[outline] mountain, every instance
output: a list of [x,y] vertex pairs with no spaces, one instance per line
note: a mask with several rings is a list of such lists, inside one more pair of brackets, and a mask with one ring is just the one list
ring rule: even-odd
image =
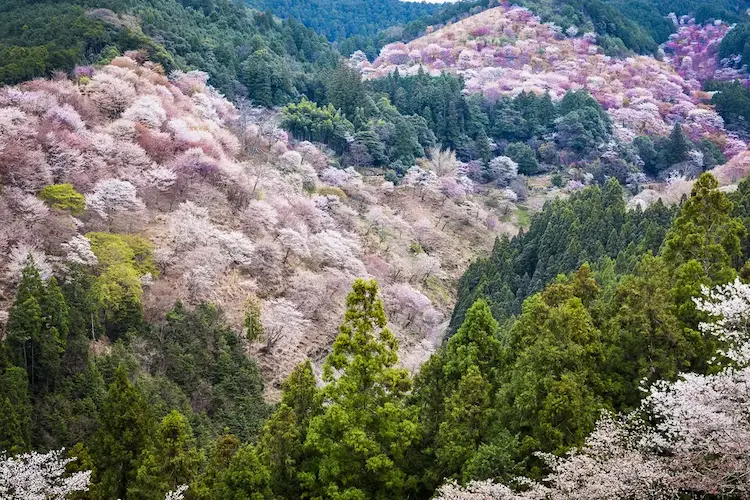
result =
[[364,0],[248,0],[248,4],[261,11],[269,11],[282,18],[292,18],[326,36],[330,41],[341,40],[355,35],[368,36],[395,25],[404,24],[437,11],[440,7],[436,4],[424,2],[404,2],[400,0],[385,0],[377,2],[371,2]]
[[[553,99],[559,99],[569,90],[582,89],[589,91],[611,117],[616,137],[628,140],[639,134],[666,135],[675,121],[679,121],[684,129],[694,138],[715,134],[724,134],[722,120],[707,103],[711,96],[703,92],[698,82],[685,80],[667,63],[648,56],[613,58],[604,54],[595,36],[572,31],[566,35],[555,25],[544,23],[529,10],[516,7],[497,7],[460,21],[406,44],[392,44],[383,48],[378,58],[371,64],[362,62],[362,71],[371,78],[383,77],[398,68],[400,74],[415,74],[420,68],[431,73],[447,71],[464,77],[466,92],[482,94],[492,101],[522,92],[549,93]],[[731,152],[744,147],[742,143],[729,148]]]
[[[742,497],[750,486],[748,403],[750,399],[750,179],[745,3],[733,0],[585,0],[458,3],[417,16],[420,6],[347,2],[277,4],[279,17],[224,0],[72,0],[5,3],[0,20],[0,268],[0,497],[148,500],[458,499],[683,498]],[[333,43],[292,17],[306,15],[324,29],[361,33]],[[340,49],[366,48],[342,60]]]
[[75,65],[102,64],[129,50],[141,50],[150,61],[159,63],[168,71],[197,69],[208,72],[213,86],[230,98],[246,96],[263,105],[279,105],[296,98],[301,94],[310,93],[317,69],[335,66],[338,57],[323,38],[293,20],[282,22],[229,0],[211,0],[206,2],[139,0],[92,0],[24,2],[16,0],[2,3],[0,26],[0,83],[12,83],[39,76],[50,76],[55,70],[70,71]]
[[[332,341],[346,290],[354,276],[375,276],[380,280],[394,329],[402,340],[402,355],[412,367],[431,351],[441,334],[443,321],[451,306],[455,281],[468,260],[488,247],[496,234],[513,227],[497,221],[515,209],[508,201],[491,208],[477,195],[440,190],[456,183],[455,160],[445,156],[440,173],[425,183],[397,186],[347,170],[334,169],[328,156],[309,143],[293,143],[260,109],[238,110],[206,84],[206,73],[175,73],[169,81],[153,63],[140,64],[127,57],[117,57],[110,65],[78,72],[76,79],[40,80],[2,89],[6,148],[2,151],[7,222],[3,249],[15,256],[10,268],[19,270],[28,251],[37,256],[39,265],[64,275],[67,263],[79,259],[71,248],[96,246],[91,235],[106,231],[114,238],[143,235],[151,265],[138,269],[138,277],[150,272],[148,286],[138,285],[134,291],[148,321],[157,321],[178,299],[191,306],[207,300],[223,308],[231,325],[241,329],[247,296],[257,296],[261,307],[277,316],[280,330],[272,345],[256,345],[260,365],[272,388],[300,361],[323,356]],[[47,208],[38,197],[42,191],[63,186],[86,197],[88,209],[82,213]],[[111,330],[105,317],[94,336],[114,340],[130,327],[123,323]],[[105,279],[107,267],[100,254],[100,264],[87,268],[93,279]],[[8,296],[19,274],[7,275]],[[297,311],[297,325],[281,312]]]

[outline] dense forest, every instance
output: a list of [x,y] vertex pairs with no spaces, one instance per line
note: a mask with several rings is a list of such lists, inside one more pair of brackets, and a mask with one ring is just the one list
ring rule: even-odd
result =
[[0,7],[0,406],[0,499],[271,500],[501,499],[745,498],[750,487],[750,177],[750,75],[750,23],[741,0],[519,0],[518,5],[482,0],[445,6],[396,2],[177,0],[12,0]]
[[293,18],[333,41],[355,36],[370,36],[394,25],[405,24],[422,17],[430,15],[441,8],[438,4],[414,2],[404,2],[397,0],[386,0],[375,3],[362,0],[337,1],[325,0],[288,0],[282,1],[260,0],[248,0],[248,4],[262,11],[269,11],[282,18]]
[[269,14],[251,11],[240,4],[227,0],[205,2],[130,0],[80,1],[5,2],[0,9],[0,82],[12,83],[38,76],[50,75],[55,70],[72,70],[75,65],[102,64],[129,50],[142,50],[148,59],[161,64],[169,71],[177,69],[199,69],[211,75],[212,85],[231,98],[247,96],[257,105],[268,106],[286,103],[302,94],[314,95],[317,70],[336,65],[338,57],[323,37],[293,20],[280,22]]

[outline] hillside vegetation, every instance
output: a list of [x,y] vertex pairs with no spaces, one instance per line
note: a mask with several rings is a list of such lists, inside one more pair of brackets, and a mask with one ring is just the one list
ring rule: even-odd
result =
[[13,0],[2,4],[0,20],[0,83],[13,83],[39,76],[49,76],[56,70],[71,71],[76,64],[104,64],[128,50],[142,50],[146,58],[163,66],[169,71],[199,69],[210,74],[213,86],[230,98],[246,96],[260,106],[280,105],[305,93],[312,95],[316,70],[335,65],[338,57],[323,38],[294,20],[282,22],[230,0],[198,2],[171,0],[91,0],[26,2]]
[[[750,153],[746,145],[748,99],[743,2],[676,0],[523,0],[521,7],[478,0],[412,18],[425,7],[385,3],[367,23],[360,19],[377,6],[339,1],[274,3],[284,21],[228,0],[13,1],[0,10],[0,131],[0,463],[0,498],[76,500],[388,500],[393,499],[512,500],[744,498],[750,489],[750,243]],[[339,36],[360,33],[332,44],[292,17],[304,18]],[[361,46],[373,52],[387,42],[375,60],[356,50],[344,61],[336,51]]]

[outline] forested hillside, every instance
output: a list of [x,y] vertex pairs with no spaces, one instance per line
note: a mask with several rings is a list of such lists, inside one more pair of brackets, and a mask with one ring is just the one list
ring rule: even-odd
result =
[[418,18],[432,14],[442,7],[438,4],[419,2],[405,2],[398,0],[384,0],[377,2],[370,2],[363,0],[282,0],[247,0],[248,4],[262,11],[269,11],[282,18],[290,18],[295,19],[331,40],[341,40],[355,35],[368,36],[395,25],[405,24]]
[[71,71],[76,64],[104,64],[127,50],[142,50],[149,60],[163,65],[168,71],[196,69],[210,73],[212,85],[230,98],[247,96],[258,105],[267,106],[282,104],[303,94],[314,95],[317,70],[336,65],[337,56],[322,37],[293,20],[280,22],[269,15],[252,11],[240,4],[229,0],[198,2],[171,0],[67,0],[34,2],[16,1],[3,2],[0,12],[0,83],[13,83],[35,77],[49,75],[56,70]]
[[750,490],[750,178],[747,15],[745,1],[639,0],[524,0],[518,5],[483,0],[449,6],[328,0],[246,4],[227,0],[8,1],[0,9],[0,428],[0,499],[77,500],[387,500],[512,500],[745,498]]

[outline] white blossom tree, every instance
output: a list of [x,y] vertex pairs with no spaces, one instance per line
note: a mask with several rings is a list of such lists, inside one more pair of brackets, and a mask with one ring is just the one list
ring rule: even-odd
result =
[[98,214],[105,220],[110,221],[114,215],[129,212],[136,212],[142,210],[144,206],[143,202],[138,198],[136,188],[131,182],[113,178],[100,181],[95,185],[93,194],[86,195],[86,206]]
[[64,457],[64,450],[54,450],[47,453],[32,452],[13,457],[9,457],[0,451],[0,498],[7,500],[65,500],[71,493],[88,491],[91,471],[76,472],[68,475],[65,471],[66,465],[75,459]]
[[307,321],[294,303],[284,298],[278,298],[265,301],[262,307],[261,314],[261,324],[263,325],[265,345],[261,348],[261,352],[270,353],[276,343],[282,338],[286,336],[295,338],[303,334],[309,325],[309,321]]

